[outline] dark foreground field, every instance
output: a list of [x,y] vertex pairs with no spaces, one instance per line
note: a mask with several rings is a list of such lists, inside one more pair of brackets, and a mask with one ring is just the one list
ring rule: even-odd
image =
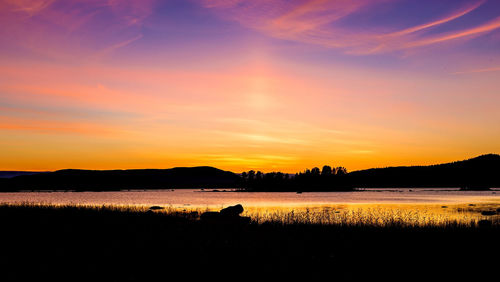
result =
[[240,225],[205,223],[186,214],[172,214],[103,208],[15,206],[0,206],[2,248],[0,253],[1,281],[156,281],[189,280],[193,278],[225,280],[261,280],[273,278],[281,279],[302,277],[308,280],[349,281],[379,278],[402,281],[415,279],[448,281],[452,279],[485,279],[496,281],[498,270],[500,227],[496,225],[483,227],[463,226],[429,227],[388,227],[282,224],[256,224]]

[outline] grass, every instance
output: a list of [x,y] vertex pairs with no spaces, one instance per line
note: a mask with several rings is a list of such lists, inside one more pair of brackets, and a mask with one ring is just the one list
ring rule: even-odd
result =
[[460,226],[466,228],[472,228],[477,227],[479,222],[486,220],[494,226],[500,225],[499,203],[481,203],[479,204],[453,204],[449,206],[443,206],[436,204],[371,204],[329,205],[311,208],[307,207],[297,207],[293,209],[274,208],[250,208],[246,215],[251,217],[255,223],[273,222],[277,224],[317,224],[322,225],[353,226],[387,227],[387,228],[398,227],[408,228],[417,227],[453,227]]
[[247,278],[286,278],[304,276],[311,280],[330,278],[342,281],[379,278],[411,278],[474,279],[487,278],[496,268],[496,258],[498,254],[500,229],[497,221],[489,227],[450,221],[445,224],[406,224],[417,216],[408,212],[393,212],[375,209],[338,211],[329,209],[317,210],[272,211],[266,214],[254,212],[251,224],[242,226],[210,224],[199,221],[193,210],[180,211],[172,208],[149,212],[147,207],[125,206],[88,206],[23,204],[19,205],[0,205],[0,219],[3,242],[0,258],[2,281],[50,280],[115,281],[171,280],[175,275],[181,275],[182,279],[199,278],[215,278],[219,280]]
[[[242,214],[251,218],[252,224],[297,225],[333,225],[342,227],[367,226],[371,227],[392,228],[438,227],[442,228],[453,227],[473,228],[478,227],[478,221],[490,220],[492,226],[500,226],[500,220],[499,204],[495,203],[484,204],[457,204],[449,206],[431,205],[357,205],[351,206],[341,205],[310,208],[306,207],[286,208],[249,208]],[[214,209],[186,208],[175,208],[171,206],[164,206],[156,210],[150,210],[148,206],[126,205],[120,205],[54,204],[33,203],[27,202],[18,204],[0,204],[0,208],[51,210],[57,209],[64,213],[85,212],[90,212],[102,214],[109,213],[117,213],[137,216],[146,213],[153,213],[170,217],[182,218],[196,221],[203,212],[214,211]],[[485,216],[489,212],[493,213]]]

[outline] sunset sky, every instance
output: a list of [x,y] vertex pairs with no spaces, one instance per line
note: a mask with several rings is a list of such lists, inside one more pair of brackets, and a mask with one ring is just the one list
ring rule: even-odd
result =
[[333,0],[329,1],[239,0],[0,0],[0,170],[51,170],[67,168],[103,169],[128,168],[160,168],[207,165],[237,172],[251,169],[294,172],[321,165],[344,166],[349,170],[397,165],[421,165],[465,159],[487,153],[500,153],[500,0]]

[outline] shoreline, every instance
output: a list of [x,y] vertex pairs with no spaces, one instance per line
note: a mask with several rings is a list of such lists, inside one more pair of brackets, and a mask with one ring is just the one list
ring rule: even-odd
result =
[[[245,205],[245,211],[244,215],[249,217],[254,224],[265,224],[269,223],[286,225],[291,224],[333,226],[361,226],[381,228],[388,227],[395,225],[399,227],[418,228],[456,226],[467,226],[474,229],[482,221],[487,221],[493,226],[500,227],[500,202],[487,202],[464,203],[350,203],[307,205],[269,206],[259,206]],[[159,216],[188,218],[192,220],[199,220],[202,213],[217,210],[228,205],[218,207],[182,205],[178,206],[168,205],[149,205],[145,204],[137,205],[105,204],[44,203],[30,202],[14,202],[8,203],[0,202],[0,209],[57,210],[62,211],[66,210],[93,211],[109,211],[127,213],[149,213],[155,211]]]
[[404,190],[408,190],[409,192],[426,191],[475,192],[500,192],[500,187],[493,187],[486,190],[477,190],[469,189],[465,190],[458,187],[390,187],[388,188],[374,187],[372,188],[356,188],[353,190],[329,190],[307,191],[304,190],[300,191],[286,191],[264,190],[241,190],[238,188],[176,188],[154,189],[132,189],[110,190],[84,190],[62,189],[56,189],[52,190],[48,189],[43,189],[39,190],[33,189],[6,191],[0,191],[0,194],[5,193],[28,193],[32,192],[37,193],[66,192],[72,192],[76,193],[85,192],[172,192],[178,190],[198,190],[194,192],[212,192],[216,193],[225,192],[260,193],[299,193],[297,194],[306,193],[330,193],[361,192],[404,192]]
[[[485,226],[449,225],[442,227],[406,227],[396,224],[385,227],[376,227],[364,225],[319,225],[303,224],[257,223],[243,224],[209,223],[191,218],[189,214],[163,214],[159,212],[129,211],[103,208],[95,209],[69,207],[57,208],[0,206],[0,218],[6,244],[0,255],[5,281],[24,281],[34,278],[50,278],[57,280],[72,279],[77,272],[77,280],[89,281],[99,277],[104,280],[140,281],[163,278],[167,275],[182,275],[186,277],[201,275],[205,278],[219,278],[236,273],[251,277],[295,277],[302,274],[313,280],[328,277],[344,280],[372,279],[376,277],[400,279],[409,273],[420,278],[447,278],[454,277],[487,278],[495,268],[497,263],[496,257],[500,249],[498,240],[500,225]],[[451,274],[449,268],[459,268],[463,270]]]

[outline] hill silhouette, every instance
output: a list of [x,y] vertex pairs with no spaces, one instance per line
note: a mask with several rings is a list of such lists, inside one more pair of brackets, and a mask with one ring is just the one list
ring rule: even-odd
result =
[[356,171],[348,173],[346,169],[342,167],[333,168],[325,165],[322,170],[316,167],[294,175],[278,172],[266,173],[251,171],[238,174],[208,166],[194,167],[180,167],[168,169],[95,170],[84,170],[70,169],[32,174],[21,175],[10,178],[0,178],[0,191],[40,190],[110,191],[115,190],[138,189],[206,188],[239,188],[246,191],[298,191],[302,192],[317,191],[351,191],[357,188],[404,188],[459,187],[465,190],[482,190],[494,187],[500,187],[500,155],[488,154],[471,159],[449,163],[425,166],[409,166],[378,168]]
[[18,176],[8,179],[3,179],[0,183],[1,191],[30,190],[72,190],[81,191],[85,190],[98,191],[118,190],[127,189],[160,189],[183,188],[226,187],[234,187],[240,179],[237,174],[211,167],[203,166],[201,167],[180,167],[168,169],[141,169],[119,170],[88,170],[68,169],[42,173],[31,175],[24,175]]
[[41,173],[42,172],[28,171],[0,171],[0,178],[10,178],[22,175],[29,175]]
[[495,187],[500,187],[500,155],[494,154],[486,154],[471,159],[449,163],[434,165],[378,168],[356,171],[349,173],[349,180],[355,187],[412,187],[416,188],[421,187],[459,187],[468,190],[480,190]]

